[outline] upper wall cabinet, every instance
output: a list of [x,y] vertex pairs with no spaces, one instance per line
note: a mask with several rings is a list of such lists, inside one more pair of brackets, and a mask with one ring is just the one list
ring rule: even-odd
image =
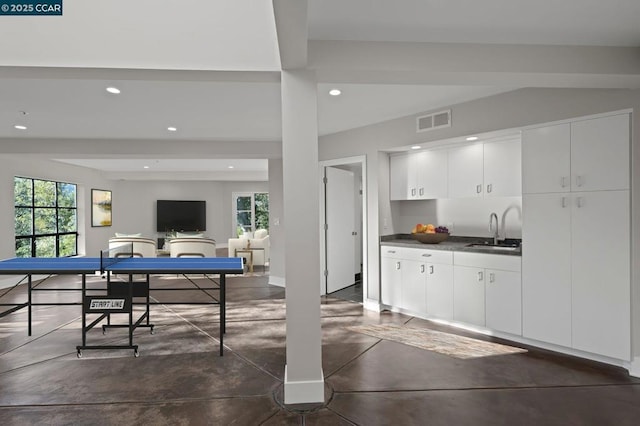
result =
[[521,195],[521,144],[519,138],[505,141],[473,144],[455,148],[449,149],[449,198],[475,197],[516,196]]
[[523,132],[523,193],[540,193],[629,189],[629,140],[630,134],[628,113],[612,116],[589,119],[527,130]]
[[431,150],[405,155],[396,155],[390,157],[390,200],[413,200],[443,198],[447,198],[447,150]]

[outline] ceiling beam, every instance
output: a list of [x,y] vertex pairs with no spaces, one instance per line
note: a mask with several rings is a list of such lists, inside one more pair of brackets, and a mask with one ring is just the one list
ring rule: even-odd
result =
[[281,65],[282,69],[292,69],[305,68],[307,64],[307,48],[308,32],[307,16],[308,0],[273,0],[273,6],[277,37],[280,55]]
[[0,78],[27,79],[70,79],[93,80],[121,80],[144,81],[175,81],[198,82],[215,82],[280,83],[280,71],[219,71],[185,70],[132,69],[100,68],[45,67],[34,67],[0,66]]
[[483,45],[477,44],[327,41],[311,40],[309,44],[309,68],[315,70],[319,82],[334,83],[485,85],[512,87],[573,87],[596,88],[640,88],[640,48],[628,47],[505,45]]

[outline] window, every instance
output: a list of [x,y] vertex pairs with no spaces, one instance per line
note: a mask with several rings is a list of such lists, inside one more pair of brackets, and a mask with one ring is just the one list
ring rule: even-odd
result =
[[14,177],[15,221],[15,247],[16,257],[60,257],[77,255],[77,188],[74,184],[19,177]]
[[239,235],[245,232],[253,232],[258,229],[269,229],[269,193],[233,193],[233,204],[234,212],[233,217],[235,218],[234,229],[235,234]]

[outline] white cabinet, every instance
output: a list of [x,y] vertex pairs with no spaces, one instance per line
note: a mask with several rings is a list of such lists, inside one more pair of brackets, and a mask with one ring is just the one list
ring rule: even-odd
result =
[[629,114],[621,114],[525,130],[522,139],[522,153],[523,193],[535,193],[629,189]]
[[619,114],[528,130],[523,133],[523,253],[523,336],[623,360],[630,360],[630,212],[629,183],[629,114]]
[[521,195],[521,143],[519,138],[500,141],[474,144],[449,149],[449,198],[476,197],[515,196]]
[[520,138],[516,139],[497,142],[485,143],[483,147],[484,151],[484,168],[484,185],[485,197],[506,196],[517,196],[521,195],[522,189],[521,178],[522,174],[521,169],[521,143]]
[[629,360],[631,355],[630,340],[630,227],[630,208],[628,191],[599,191],[573,194],[571,230],[572,300],[572,344],[574,348],[619,359]]
[[630,128],[628,114],[618,115],[579,121],[571,123],[571,160],[572,190],[585,191],[629,189],[629,172],[630,168],[629,149]]
[[449,149],[448,162],[448,171],[449,193],[449,198],[476,197],[482,197],[483,193],[483,146],[480,142],[476,144],[468,145]]
[[522,252],[523,336],[542,341],[569,347],[571,346],[571,202],[567,194],[556,193],[554,194],[524,194],[523,199],[523,226],[522,233],[523,245]]
[[570,141],[571,133],[570,124],[562,124],[549,126],[526,130],[522,133],[522,183],[523,193],[533,193],[566,192],[570,191]]
[[427,306],[427,315],[447,320],[452,320],[454,316],[453,312],[454,306],[453,266],[450,261],[449,263],[429,263],[426,265],[427,271],[427,281],[426,296]]
[[398,306],[403,309],[416,313],[422,313],[426,311],[426,266],[423,262],[404,259],[401,265],[402,281],[401,288],[401,300]]
[[392,155],[390,158],[390,200],[404,200],[409,199],[409,177],[408,171],[409,155]]
[[485,285],[484,268],[454,265],[454,320],[470,324],[481,326],[485,326]]
[[441,149],[439,150],[432,150],[403,155],[394,155],[390,157],[390,200],[399,200],[447,198],[447,150]]
[[522,307],[521,302],[522,298],[521,273],[513,271],[506,271],[495,269],[486,269],[485,274],[485,324],[487,328],[517,335],[522,335]]
[[401,252],[401,248],[383,246],[381,256],[381,299],[382,303],[391,306],[399,306],[401,302],[401,292],[402,278],[401,269],[402,265]]
[[[383,245],[381,249],[381,272],[382,302],[387,305],[399,308],[420,315],[433,315],[445,319],[451,319],[453,310],[453,276],[452,271],[453,253],[449,251],[434,250],[388,246]],[[432,312],[429,312],[428,303],[430,297],[434,297],[431,303]]]
[[456,252],[454,256],[454,316],[455,320],[496,330],[518,335],[522,334],[521,319],[522,314],[521,289],[521,260],[519,256],[493,255],[463,252]]

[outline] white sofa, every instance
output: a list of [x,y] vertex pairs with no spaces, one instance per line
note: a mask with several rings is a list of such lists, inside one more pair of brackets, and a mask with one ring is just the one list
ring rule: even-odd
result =
[[168,244],[171,257],[216,257],[216,244],[215,240],[207,238],[172,238]]
[[252,238],[248,238],[248,235],[243,235],[239,238],[232,238],[228,240],[228,257],[237,257],[250,258],[248,253],[236,253],[236,250],[251,248],[259,250],[253,250],[253,265],[263,266],[269,263],[269,238],[268,231],[264,229],[259,229],[254,232]]
[[130,256],[133,249],[133,257],[156,257],[156,250],[157,246],[155,240],[149,238],[128,236],[129,237],[114,237],[109,239],[109,248],[112,257]]

